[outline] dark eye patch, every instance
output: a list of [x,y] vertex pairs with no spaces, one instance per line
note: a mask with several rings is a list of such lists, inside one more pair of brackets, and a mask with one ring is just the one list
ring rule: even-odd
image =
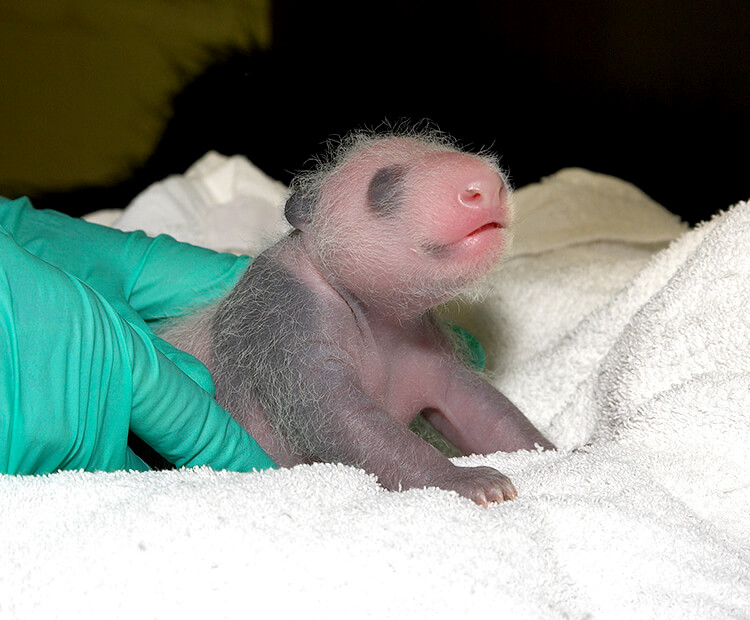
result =
[[406,169],[404,165],[398,164],[381,168],[373,176],[368,187],[367,196],[370,208],[377,214],[386,216],[393,215],[400,207],[404,199]]

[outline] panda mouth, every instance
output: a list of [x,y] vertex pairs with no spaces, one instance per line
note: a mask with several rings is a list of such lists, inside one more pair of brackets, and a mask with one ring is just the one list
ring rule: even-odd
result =
[[498,229],[504,227],[498,222],[489,222],[477,228],[464,237],[464,239],[468,239],[478,235],[488,230]]
[[429,255],[438,258],[444,257],[451,253],[452,250],[462,247],[472,246],[476,242],[488,232],[504,229],[504,227],[499,221],[490,221],[476,228],[452,242],[443,243],[427,242],[422,244],[422,250]]

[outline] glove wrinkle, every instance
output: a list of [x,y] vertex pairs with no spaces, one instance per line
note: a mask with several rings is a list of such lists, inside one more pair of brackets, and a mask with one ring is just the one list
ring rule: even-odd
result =
[[191,308],[214,302],[232,287],[251,260],[183,244],[165,235],[152,240],[143,233],[126,233],[50,211],[36,211],[27,199],[12,201],[0,198],[0,343],[4,357],[0,363],[0,472],[18,474],[50,473],[61,469],[114,470],[147,468],[143,461],[127,447],[130,430],[176,463],[246,471],[275,467],[271,460],[247,432],[212,398],[213,382],[207,369],[196,359],[157,337],[149,325],[177,316]]

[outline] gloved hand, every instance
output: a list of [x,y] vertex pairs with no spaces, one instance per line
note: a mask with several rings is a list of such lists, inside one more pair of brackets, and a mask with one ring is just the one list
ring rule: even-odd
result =
[[247,471],[275,466],[268,456],[238,423],[213,399],[213,384],[207,369],[199,361],[155,336],[152,327],[214,301],[231,289],[249,263],[248,259],[182,244],[166,236],[150,238],[141,233],[125,233],[52,212],[34,210],[26,199],[11,201],[0,199],[0,442],[0,472],[26,474],[51,472],[62,469],[111,470],[148,468],[126,445],[130,429],[177,467],[206,464],[218,469]]

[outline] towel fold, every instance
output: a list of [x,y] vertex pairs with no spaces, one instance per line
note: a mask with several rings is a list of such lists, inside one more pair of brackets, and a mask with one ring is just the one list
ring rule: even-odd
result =
[[[323,463],[252,474],[197,470],[115,474],[68,472],[42,477],[0,477],[0,618],[246,617],[263,614],[334,618],[452,618],[481,613],[517,618],[620,617],[701,618],[750,616],[750,207],[743,202],[692,231],[633,187],[610,177],[574,169],[518,192],[517,244],[482,302],[447,308],[484,329],[492,378],[561,448],[557,451],[463,457],[458,464],[491,465],[511,476],[519,491],[518,499],[484,509],[452,493],[434,489],[388,493],[360,469]],[[219,174],[210,208],[233,201],[232,177]]]

